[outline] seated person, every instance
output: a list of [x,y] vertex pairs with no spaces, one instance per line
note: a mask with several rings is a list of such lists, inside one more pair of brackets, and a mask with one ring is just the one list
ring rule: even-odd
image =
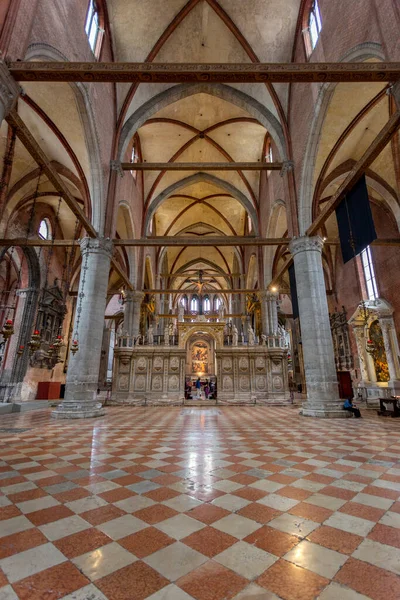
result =
[[353,413],[356,419],[357,418],[361,418],[361,414],[359,409],[354,405],[353,404],[352,398],[349,398],[345,400],[343,407],[343,409]]

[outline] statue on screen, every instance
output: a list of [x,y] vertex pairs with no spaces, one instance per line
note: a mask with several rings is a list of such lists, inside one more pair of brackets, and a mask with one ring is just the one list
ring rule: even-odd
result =
[[232,327],[232,345],[236,347],[237,345],[238,347],[238,331],[236,326],[234,324]]
[[249,346],[254,346],[255,344],[255,334],[253,329],[250,325],[248,328],[248,342]]

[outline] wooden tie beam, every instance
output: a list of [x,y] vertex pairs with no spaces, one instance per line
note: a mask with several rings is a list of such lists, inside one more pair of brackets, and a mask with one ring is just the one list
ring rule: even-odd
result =
[[89,220],[84,213],[66,185],[60,176],[51,164],[51,162],[46,155],[24,122],[15,109],[9,112],[6,118],[7,123],[15,130],[18,138],[45,174],[54,187],[57,193],[63,198],[70,209],[85,229],[90,237],[94,238],[97,237],[97,233]]
[[[54,187],[56,191],[63,199],[84,228],[90,238],[97,238],[97,232],[78,204],[67,186],[52,165],[50,161],[16,110],[14,109],[9,112],[6,118],[8,124],[16,130],[16,135],[27,150],[45,174]],[[42,242],[47,242],[47,244],[37,244],[38,240],[19,240],[19,244],[14,240],[3,240],[5,246],[16,245],[22,246],[35,245],[43,245],[72,246],[79,245],[79,241],[74,240],[70,241],[66,240],[39,240]],[[111,262],[113,267],[128,288],[132,290],[134,289],[129,279],[116,260],[112,257]]]
[[389,142],[400,127],[400,111],[396,111],[390,118],[360,159],[356,163],[340,186],[308,229],[306,233],[311,236],[316,234],[324,223],[335,210],[346,194],[357,182],[366,170],[376,159]]
[[181,162],[153,163],[132,163],[121,163],[121,169],[125,171],[235,171],[239,170],[244,171],[265,171],[282,170],[283,162],[219,162],[215,163],[205,162],[193,162],[195,163]]
[[[196,290],[192,288],[184,288],[180,289],[167,289],[163,290],[161,289],[157,289],[143,290],[144,293],[149,295],[162,294],[182,294],[188,292],[195,292]],[[231,294],[256,294],[261,290],[253,289],[228,289],[223,288],[219,289],[214,289],[212,293]]]
[[227,83],[239,83],[346,82],[394,82],[400,78],[400,63],[389,62],[369,63],[365,62],[321,63],[214,63],[207,64],[191,63],[106,63],[80,62],[36,62],[19,61],[9,63],[10,74],[18,81],[63,82],[120,82],[143,83],[202,83],[206,82]]
[[[398,130],[400,126],[400,111],[396,111],[390,118],[360,159],[354,166],[343,182],[307,230],[306,234],[310,236],[316,235],[328,218],[335,210],[341,201],[365,172],[368,167],[373,163]],[[270,286],[277,284],[285,272],[294,262],[291,257],[280,269],[271,282]],[[373,245],[398,245],[400,241],[395,239],[389,240],[379,240],[373,241]]]
[[[258,238],[234,236],[229,236],[218,238],[187,238],[161,237],[157,238],[121,239],[113,239],[114,246],[206,246],[233,246],[240,245],[269,246],[288,245],[290,242],[290,238]],[[0,247],[9,247],[13,246],[26,247],[65,247],[80,246],[79,240],[67,240],[63,239],[47,240],[36,238],[0,238]],[[379,246],[396,246],[400,245],[400,238],[380,238],[371,243],[372,245]],[[219,274],[205,273],[210,277],[236,277],[240,274]],[[188,272],[185,274],[162,274],[161,277],[189,277]],[[324,245],[340,245],[339,240],[327,239]],[[191,270],[197,274],[198,270]],[[205,241],[209,243],[202,243]]]

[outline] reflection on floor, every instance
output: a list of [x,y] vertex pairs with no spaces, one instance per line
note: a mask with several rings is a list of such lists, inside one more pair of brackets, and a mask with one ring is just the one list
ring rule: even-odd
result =
[[103,419],[68,422],[51,420],[49,411],[2,417],[0,476],[0,600],[51,600],[191,600],[313,600],[392,600],[400,598],[400,422],[368,415],[362,420],[331,421],[300,418],[295,409],[246,407],[197,409],[198,408],[110,408]]

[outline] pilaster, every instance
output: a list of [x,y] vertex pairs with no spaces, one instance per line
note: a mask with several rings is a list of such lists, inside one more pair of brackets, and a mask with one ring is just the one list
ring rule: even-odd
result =
[[389,382],[389,387],[394,389],[394,391],[397,395],[400,389],[400,369],[398,353],[397,341],[395,338],[395,329],[393,319],[393,317],[380,317],[379,322],[381,327],[388,366],[390,379]]

